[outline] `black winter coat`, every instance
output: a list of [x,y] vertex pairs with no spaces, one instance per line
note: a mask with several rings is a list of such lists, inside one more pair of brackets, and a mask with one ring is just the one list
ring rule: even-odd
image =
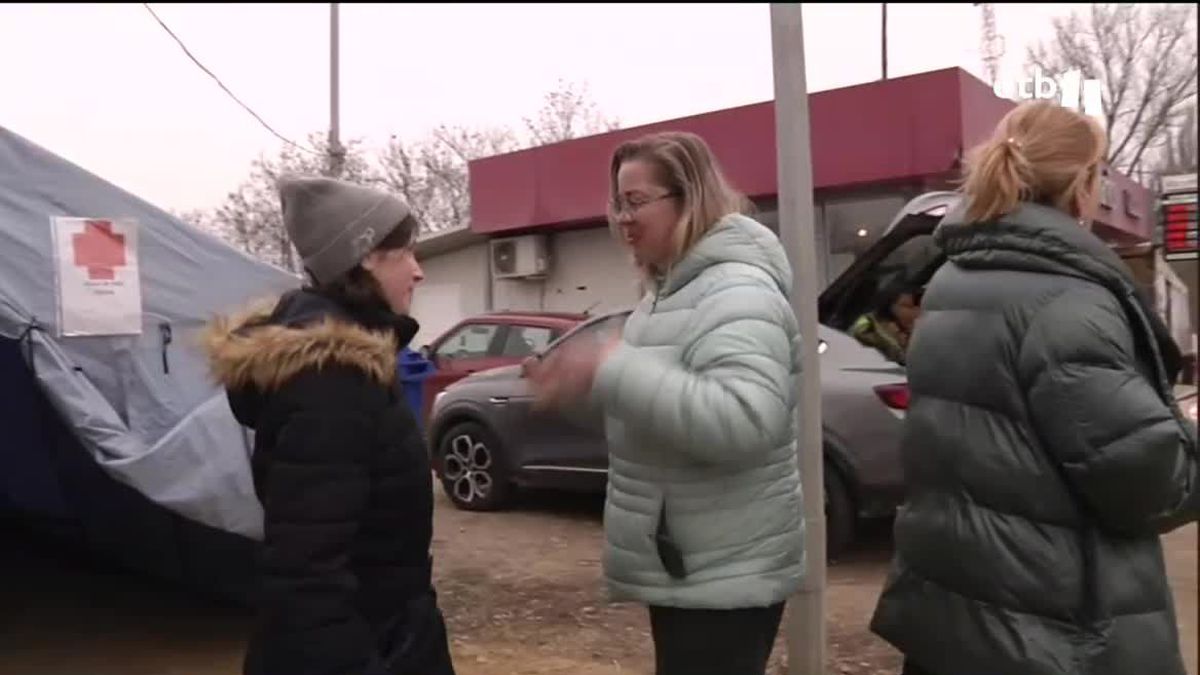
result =
[[272,311],[215,323],[207,338],[211,361],[239,421],[255,431],[252,465],[256,492],[264,507],[265,537],[260,550],[261,591],[259,624],[250,642],[245,663],[246,675],[452,675],[444,625],[431,584],[432,486],[427,453],[415,420],[394,385],[396,352],[416,334],[417,322],[385,311],[350,309],[310,291],[296,291],[281,298]]
[[1183,675],[1176,621],[1158,535],[1198,517],[1196,428],[1179,413],[1162,355],[1167,345],[1158,321],[1142,307],[1124,263],[1098,239],[1058,210],[1027,204],[1000,222],[964,225],[961,208],[947,216],[934,235],[949,260],[932,279],[909,351],[908,373],[912,394],[902,451],[908,494],[895,522],[896,557],[871,628],[928,671],[943,675]]

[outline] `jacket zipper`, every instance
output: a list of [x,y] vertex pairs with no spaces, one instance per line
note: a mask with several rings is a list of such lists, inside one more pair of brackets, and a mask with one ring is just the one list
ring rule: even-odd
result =
[[660,300],[662,290],[666,283],[666,277],[656,281],[655,286],[654,297],[650,314],[653,314],[656,310],[658,301]]

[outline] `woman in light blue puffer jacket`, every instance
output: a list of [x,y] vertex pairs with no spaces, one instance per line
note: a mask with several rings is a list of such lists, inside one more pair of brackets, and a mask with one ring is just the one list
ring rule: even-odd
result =
[[703,139],[688,133],[662,133],[624,144],[614,153],[611,169],[611,220],[648,280],[649,291],[630,316],[622,334],[604,345],[565,345],[545,361],[530,366],[529,375],[542,402],[562,406],[585,402],[604,407],[611,458],[606,515],[605,570],[614,598],[649,604],[659,675],[762,675],[777,634],[786,598],[798,588],[804,566],[802,503],[796,451],[795,410],[800,347],[797,323],[789,301],[792,279],[785,252],[773,232],[740,212],[745,200],[730,188]]

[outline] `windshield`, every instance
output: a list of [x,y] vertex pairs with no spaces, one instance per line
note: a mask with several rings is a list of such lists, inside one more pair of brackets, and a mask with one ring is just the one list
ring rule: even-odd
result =
[[623,328],[625,322],[630,312],[626,311],[597,318],[580,325],[551,344],[541,352],[543,356],[549,353],[568,340],[582,339],[591,340],[598,342],[608,335]]

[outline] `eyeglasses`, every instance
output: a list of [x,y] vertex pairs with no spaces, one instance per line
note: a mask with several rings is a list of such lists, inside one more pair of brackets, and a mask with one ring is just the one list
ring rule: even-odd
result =
[[674,198],[679,195],[675,192],[669,192],[656,197],[636,199],[637,200],[624,200],[619,197],[610,202],[610,209],[615,216],[619,216],[627,214],[631,215],[649,204],[662,200]]

